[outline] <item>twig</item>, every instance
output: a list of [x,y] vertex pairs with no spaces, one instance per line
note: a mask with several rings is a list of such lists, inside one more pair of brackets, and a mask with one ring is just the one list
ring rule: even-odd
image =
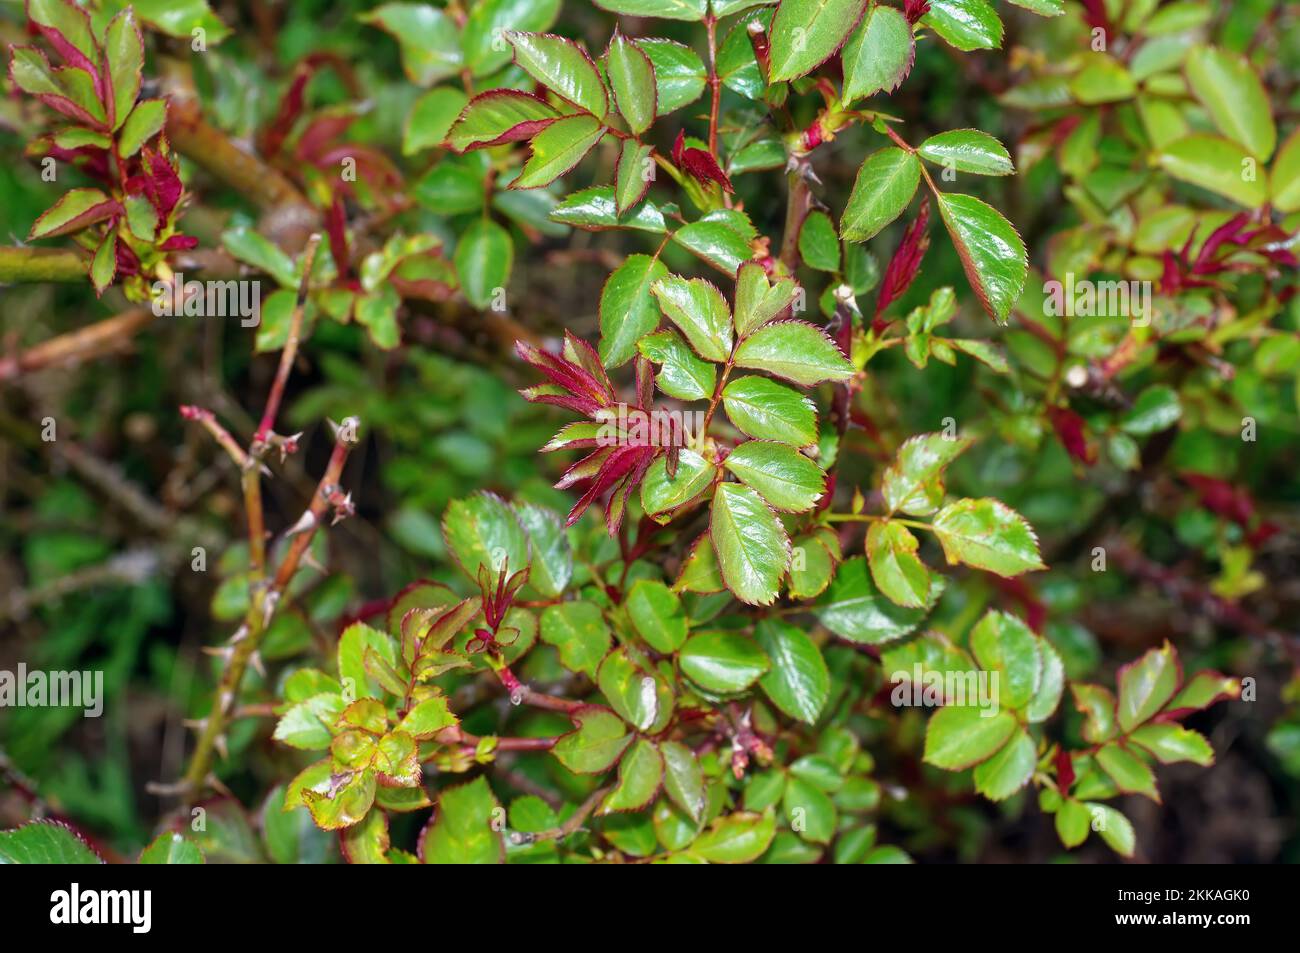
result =
[[83,281],[88,278],[89,268],[87,258],[77,250],[19,246],[15,247],[0,247],[0,284],[18,282],[68,282]]
[[102,356],[112,351],[119,350],[138,332],[156,319],[150,308],[133,308],[115,316],[43,342],[15,356],[0,358],[0,381],[12,380],[24,374],[48,368],[59,367]]
[[268,442],[272,434],[288,378],[296,358],[300,341],[304,310],[316,254],[322,237],[318,233],[311,236],[301,259],[303,270],[286,342],[281,352],[280,362],[267,401],[261,421],[253,439],[253,454],[258,456],[258,448]]

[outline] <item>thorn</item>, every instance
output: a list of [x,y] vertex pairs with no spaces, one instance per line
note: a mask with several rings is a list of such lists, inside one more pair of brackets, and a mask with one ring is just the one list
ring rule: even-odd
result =
[[247,624],[242,624],[235,632],[228,641],[228,645],[233,646],[244,640],[248,634],[248,628]]
[[150,781],[145,783],[147,793],[162,797],[180,796],[190,789],[190,783],[183,778],[173,782]]
[[210,772],[205,779],[205,783],[210,787],[226,797],[233,797],[232,792],[221,781],[215,774]]
[[234,649],[232,644],[228,644],[224,646],[205,646],[200,650],[205,654],[223,659],[223,661],[228,661],[233,654]]
[[315,516],[310,510],[306,510],[296,523],[286,531],[285,537],[288,538],[303,532],[311,531],[315,526],[317,521]]
[[219,754],[223,760],[228,760],[229,755],[227,739],[224,733],[216,736],[213,741],[213,747]]
[[248,663],[262,678],[266,678],[266,670],[260,652],[256,650],[249,655]]
[[206,729],[207,718],[201,719],[186,719],[181,722],[185,728],[201,732]]

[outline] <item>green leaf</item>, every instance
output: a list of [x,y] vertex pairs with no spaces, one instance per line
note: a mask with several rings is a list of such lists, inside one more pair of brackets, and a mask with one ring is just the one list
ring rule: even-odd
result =
[[853,367],[836,344],[819,328],[803,321],[787,320],[766,325],[742,341],[735,351],[734,361],[737,366],[765,371],[806,387],[827,381],[842,381],[853,377]]
[[664,773],[664,761],[655,745],[642,737],[635,741],[620,761],[617,787],[604,799],[599,812],[603,814],[625,811],[636,811],[646,806],[658,792]]
[[1188,761],[1207,768],[1214,763],[1214,752],[1206,738],[1197,732],[1172,723],[1164,722],[1143,725],[1133,731],[1129,737],[1130,741],[1149,752],[1162,764],[1167,764]]
[[948,770],[964,770],[985,761],[995,754],[1012,736],[1017,730],[1016,720],[1010,711],[970,706],[950,706],[939,709],[930,719],[926,733],[924,759],[926,763]]
[[440,795],[431,826],[426,827],[420,838],[420,857],[425,864],[495,864],[504,862],[505,848],[495,820],[501,805],[482,776],[469,783],[444,789]]
[[790,543],[781,522],[756,492],[739,484],[723,483],[716,488],[711,513],[710,532],[720,571],[728,589],[741,601],[751,605],[769,605],[775,600],[790,558]]
[[151,865],[164,864],[187,864],[191,865],[204,863],[203,854],[197,846],[178,833],[163,831],[141,853],[138,863]]
[[[708,399],[714,390],[717,371],[716,366],[699,358],[674,330],[666,330],[639,338],[637,345],[638,351],[649,360],[662,366],[656,380],[657,387],[666,395],[688,401]],[[656,306],[656,324],[659,310]]]
[[657,518],[663,515],[671,515],[674,510],[698,499],[712,483],[716,472],[714,465],[693,451],[684,448],[679,451],[678,466],[675,476],[670,479],[667,474],[667,462],[664,456],[658,456],[647,472],[641,487],[642,506],[647,515]]
[[107,62],[114,105],[115,129],[121,127],[133,110],[141,87],[144,58],[143,40],[133,11],[128,7],[110,21],[105,33],[104,52]]
[[894,92],[911,70],[915,57],[915,45],[911,26],[901,11],[893,7],[876,3],[846,42],[842,54],[844,74],[843,99],[846,104],[882,91]]
[[378,27],[389,33],[399,44],[403,68],[411,82],[419,86],[428,87],[460,71],[463,59],[458,28],[451,18],[435,7],[422,3],[388,3],[359,16],[361,21]]
[[585,50],[571,40],[548,34],[521,32],[509,30],[503,35],[515,48],[515,62],[535,79],[550,89],[557,95],[589,113],[598,120],[604,120],[608,111],[608,100],[605,88],[598,71]]
[[546,607],[541,616],[541,641],[558,648],[563,666],[571,671],[586,673],[594,678],[601,662],[612,644],[612,635],[599,606],[586,601],[575,601]]
[[1200,710],[1220,700],[1240,697],[1241,685],[1237,680],[1224,677],[1216,672],[1200,672],[1191,679],[1178,693],[1166,708],[1166,711]]
[[756,859],[765,852],[775,836],[775,817],[770,813],[737,812],[717,818],[692,844],[690,852],[711,863],[747,863]]
[[612,651],[602,663],[597,674],[597,685],[615,711],[638,730],[648,734],[656,734],[666,726],[671,718],[673,709],[673,693],[661,676],[649,671],[624,647]]
[[207,0],[133,0],[131,5],[143,22],[171,36],[191,41],[196,29],[203,29],[209,45],[220,43],[232,31],[211,12]]
[[861,18],[866,6],[865,0],[782,0],[773,19],[770,34],[770,82],[788,81],[807,74],[835,54]]
[[468,102],[467,97],[459,90],[448,87],[440,87],[422,94],[413,105],[404,127],[402,154],[406,156],[414,155],[426,149],[442,146],[447,139],[452,126],[465,110]]
[[864,242],[872,238],[899,216],[910,202],[919,184],[922,166],[916,155],[893,145],[879,150],[868,157],[859,170],[851,193],[840,220],[840,237],[851,242]]
[[998,211],[980,200],[968,195],[945,193],[938,197],[939,208],[969,281],[987,312],[999,323],[1004,323],[1023,290],[1028,272],[1026,249],[1017,231]]
[[760,680],[760,685],[767,696],[781,711],[793,718],[811,725],[817,720],[830,696],[831,684],[829,672],[820,650],[804,631],[779,619],[761,619],[755,629],[755,638],[770,660],[770,669]]
[[663,312],[682,332],[698,354],[708,360],[722,363],[730,357],[732,348],[732,330],[730,310],[720,291],[712,284],[702,279],[686,280],[674,274],[657,280],[650,289]]
[[1258,76],[1248,60],[1238,54],[1210,47],[1193,48],[1188,54],[1185,64],[1186,77],[1191,90],[1206,108],[1218,129],[1262,161],[1268,160],[1276,146],[1277,135],[1268,96]]
[[97,49],[90,20],[86,11],[76,4],[60,0],[28,0],[27,13],[33,23],[58,31],[66,42],[93,62],[97,62]]
[[1030,723],[1041,723],[1053,714],[1058,706],[1063,693],[1065,678],[1064,664],[1061,657],[1051,643],[1042,638],[1038,642],[1042,658],[1042,675],[1036,692],[1025,710],[1025,716]]
[[475,96],[463,109],[447,135],[448,145],[457,152],[461,152],[529,138],[559,118],[559,113],[545,101],[531,94],[515,90],[498,89]]
[[735,300],[735,326],[738,337],[744,338],[758,328],[780,316],[793,302],[798,289],[793,279],[787,277],[770,284],[766,271],[759,262],[747,262],[738,270]]
[[1085,105],[1095,105],[1123,101],[1131,98],[1138,92],[1138,86],[1126,67],[1107,54],[1098,52],[1089,55],[1085,66],[1069,81],[1069,90],[1078,102]]
[[516,514],[528,537],[531,556],[528,584],[544,598],[557,598],[567,587],[573,571],[573,554],[564,524],[557,513],[545,507],[524,503],[514,506]]
[[827,845],[834,835],[837,817],[837,812],[831,799],[822,791],[802,778],[791,777],[786,786],[783,799],[784,812],[792,828],[804,840]]
[[511,189],[531,189],[547,185],[568,172],[581,161],[604,135],[605,128],[599,119],[588,115],[578,115],[555,120],[532,139],[530,155],[519,175],[509,184]]
[[97,295],[101,295],[112,282],[117,270],[116,250],[117,246],[117,234],[114,230],[106,234],[96,250],[91,266],[90,275]]
[[301,750],[326,750],[332,741],[331,728],[337,721],[345,706],[342,696],[336,692],[324,692],[315,695],[291,707],[282,715],[277,723],[273,736],[275,740]]
[[735,276],[738,270],[751,256],[750,240],[724,221],[701,219],[677,229],[672,236],[674,242],[730,277]]
[[1129,410],[1124,413],[1119,422],[1119,427],[1127,433],[1142,436],[1153,434],[1167,429],[1177,423],[1183,413],[1177,392],[1165,385],[1153,385],[1142,392]]
[[1076,708],[1084,715],[1084,723],[1081,730],[1084,739],[1096,745],[1115,736],[1115,714],[1116,702],[1112,693],[1103,687],[1085,684],[1071,684],[1070,688]]
[[768,671],[769,662],[765,654],[751,639],[740,633],[729,631],[708,631],[691,636],[681,648],[678,655],[681,671],[704,690],[724,694],[741,693]]
[[1300,210],[1300,128],[1287,139],[1279,151],[1272,168],[1270,183],[1271,201],[1275,208],[1282,212],[1292,212]]
[[664,788],[670,799],[697,825],[703,821],[707,807],[707,799],[703,771],[694,750],[679,742],[669,741],[659,744],[664,764]]
[[837,557],[833,557],[823,538],[806,536],[794,541],[790,571],[789,594],[791,598],[803,600],[816,598],[830,585]]
[[692,22],[702,20],[707,12],[708,0],[595,0],[596,6],[614,13],[633,16],[688,21]]
[[941,433],[912,436],[899,448],[894,462],[886,469],[882,483],[882,494],[889,513],[899,511],[916,516],[924,516],[934,512],[942,504],[945,493],[943,478],[944,470],[951,461],[973,443],[969,438],[949,437]]
[[617,762],[633,739],[623,720],[605,707],[592,706],[577,710],[571,715],[577,729],[559,739],[551,751],[564,767],[577,774],[600,774]]
[[936,515],[933,526],[950,564],[962,563],[1006,577],[1013,577],[1025,572],[1046,568],[1040,558],[1036,534],[1024,518],[1001,502],[990,498],[961,500],[947,506]]
[[1084,802],[1084,807],[1091,812],[1092,820],[1091,826],[1096,829],[1104,841],[1116,852],[1126,857],[1133,857],[1135,845],[1135,835],[1132,825],[1121,812],[1106,805],[1092,802]]
[[499,289],[505,289],[512,269],[514,250],[509,232],[491,219],[485,217],[472,222],[461,235],[454,254],[454,262],[463,293],[473,306],[482,310],[490,306]]
[[766,378],[751,375],[737,378],[729,382],[723,390],[723,406],[732,424],[749,436],[761,439],[779,440],[800,448],[814,445],[817,440],[815,405],[807,396],[789,387]]
[[707,72],[703,62],[693,49],[669,39],[643,38],[635,42],[650,59],[654,69],[656,92],[657,116],[664,116],[693,102],[702,94],[706,86]]
[[1013,4],[1043,16],[1052,17],[1062,15],[1065,11],[1064,0],[1008,0]]
[[[357,322],[366,328],[373,343],[382,349],[392,349],[400,343],[400,330],[397,320],[397,310],[401,302],[400,296],[392,285],[387,285],[375,294],[358,297],[355,312]],[[287,289],[276,293],[285,295],[287,304],[290,298],[296,299],[295,295]],[[266,348],[259,340],[259,350]]]
[[514,510],[494,494],[482,492],[475,495],[449,504],[443,520],[443,534],[448,548],[468,578],[476,583],[480,566],[486,566],[494,578],[503,567],[514,573],[529,564],[528,538]]
[[906,526],[893,522],[874,522],[869,528],[866,541],[866,552],[873,579],[881,592],[900,606],[920,608],[927,604],[931,584],[929,572],[917,555],[919,543]]
[[1159,804],[1160,800],[1154,775],[1150,767],[1139,757],[1113,741],[1101,747],[1096,753],[1095,757],[1097,762],[1121,792],[1142,794]]
[[624,118],[633,134],[639,136],[647,130],[655,119],[657,93],[653,65],[643,50],[617,30],[610,42],[606,56],[610,83],[619,112]]
[[957,171],[990,176],[1000,176],[1014,174],[1014,168],[1009,154],[1006,149],[998,140],[984,132],[973,129],[961,129],[935,135],[924,141],[918,148],[918,153],[923,157],[937,164]]
[[931,0],[929,12],[919,22],[929,27],[949,44],[959,50],[966,52],[978,49],[995,49],[1001,47],[1003,35],[1003,26],[992,6],[985,0]]
[[1024,708],[1034,697],[1041,683],[1043,666],[1039,638],[1019,619],[1005,612],[990,610],[980,620],[970,634],[970,646],[975,659],[984,671],[998,673],[1000,685],[1000,700],[1007,706],[1017,709]]
[[653,163],[649,160],[654,151],[652,147],[630,139],[623,142],[616,170],[616,185],[615,192],[618,214],[622,215],[639,203],[646,194],[653,177]]
[[[340,835],[340,853],[349,864],[388,864],[392,863],[388,856],[391,846],[387,816],[383,810],[371,810],[361,822],[346,829]],[[379,789],[382,790],[407,790],[405,789]],[[411,863],[418,862],[412,858]]]
[[1020,727],[1015,733],[1011,740],[987,760],[976,766],[973,776],[976,791],[992,801],[1005,800],[1029,783],[1037,764],[1037,754],[1033,740],[1027,731]]
[[1117,719],[1121,732],[1127,734],[1159,712],[1174,695],[1181,681],[1181,670],[1177,652],[1166,641],[1160,648],[1150,650],[1137,660],[1122,667],[1118,675],[1118,690]]
[[509,29],[531,31],[546,31],[555,23],[561,4],[560,0],[476,0],[469,8],[461,40],[465,66],[475,78],[487,76],[505,66],[511,59],[511,50],[500,42],[502,32]]
[[396,730],[407,734],[418,741],[428,740],[444,729],[458,724],[458,718],[448,710],[448,698],[441,696],[435,696],[419,702],[411,708],[398,724]]
[[166,120],[166,100],[150,99],[139,102],[126,119],[118,135],[118,147],[120,155],[124,158],[129,158],[139,151],[142,146],[162,130]]
[[805,264],[817,270],[835,273],[840,269],[840,247],[833,223],[827,213],[815,209],[805,219],[799,234],[799,252]]
[[550,220],[593,231],[611,228],[624,228],[662,234],[666,229],[662,212],[652,202],[644,201],[625,215],[618,216],[613,186],[599,186],[569,194],[550,214]]
[[253,228],[241,225],[227,230],[222,234],[222,244],[235,258],[274,277],[280,286],[296,290],[298,283],[297,267],[293,259],[276,245]]
[[752,440],[740,444],[725,458],[724,467],[746,484],[761,494],[768,504],[778,511],[798,513],[811,509],[825,492],[825,473],[811,460],[786,443]]
[[644,641],[657,652],[667,655],[677,651],[685,641],[688,631],[688,621],[682,609],[679,598],[663,583],[657,580],[641,579],[634,583],[626,598],[626,608],[633,626]]
[[0,864],[97,864],[103,862],[72,829],[54,821],[36,821],[8,831],[0,831]]
[[1076,847],[1085,841],[1091,828],[1091,814],[1088,808],[1078,800],[1066,799],[1055,815],[1055,826],[1059,837],[1063,845],[1068,848]]
[[[856,557],[844,562],[839,568],[832,583],[814,610],[820,622],[837,635],[850,641],[862,644],[879,644],[901,638],[918,628],[930,607],[916,609],[899,606],[881,594],[871,580],[866,558]],[[941,587],[936,584],[931,587],[930,599],[937,599]]]
[[1213,192],[1251,210],[1265,203],[1268,198],[1268,189],[1264,180],[1253,174],[1256,160],[1240,146],[1222,137],[1204,134],[1193,134],[1168,145],[1156,156],[1160,166],[1173,177]]
[[28,239],[32,240],[63,235],[78,231],[107,218],[119,211],[122,206],[98,189],[90,188],[76,188],[67,192],[58,199],[54,205],[39,216],[31,229]]

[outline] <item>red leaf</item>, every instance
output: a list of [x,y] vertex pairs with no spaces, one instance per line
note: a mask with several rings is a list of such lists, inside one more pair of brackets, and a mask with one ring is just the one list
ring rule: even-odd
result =
[[1080,415],[1067,407],[1048,407],[1048,416],[1058,437],[1071,457],[1088,465],[1094,464],[1097,456],[1097,447],[1089,440],[1086,424]]
[[883,277],[877,303],[875,328],[881,330],[880,316],[888,306],[904,294],[917,275],[929,245],[928,225],[930,208],[928,196],[923,199],[916,218],[908,227]]
[[716,182],[728,193],[734,192],[731,182],[710,152],[701,149],[685,146],[684,132],[680,130],[672,151],[674,162],[692,177],[704,184]]

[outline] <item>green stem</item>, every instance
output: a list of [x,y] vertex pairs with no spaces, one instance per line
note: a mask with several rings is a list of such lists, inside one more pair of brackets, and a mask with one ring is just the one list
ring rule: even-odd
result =
[[834,523],[855,522],[863,522],[867,523],[878,522],[882,523],[889,522],[913,528],[932,531],[934,527],[923,522],[896,517],[868,514],[832,514],[825,515],[824,520]]
[[72,282],[88,280],[88,261],[83,255],[72,249],[61,249],[26,247],[0,247],[0,284],[22,282]]

